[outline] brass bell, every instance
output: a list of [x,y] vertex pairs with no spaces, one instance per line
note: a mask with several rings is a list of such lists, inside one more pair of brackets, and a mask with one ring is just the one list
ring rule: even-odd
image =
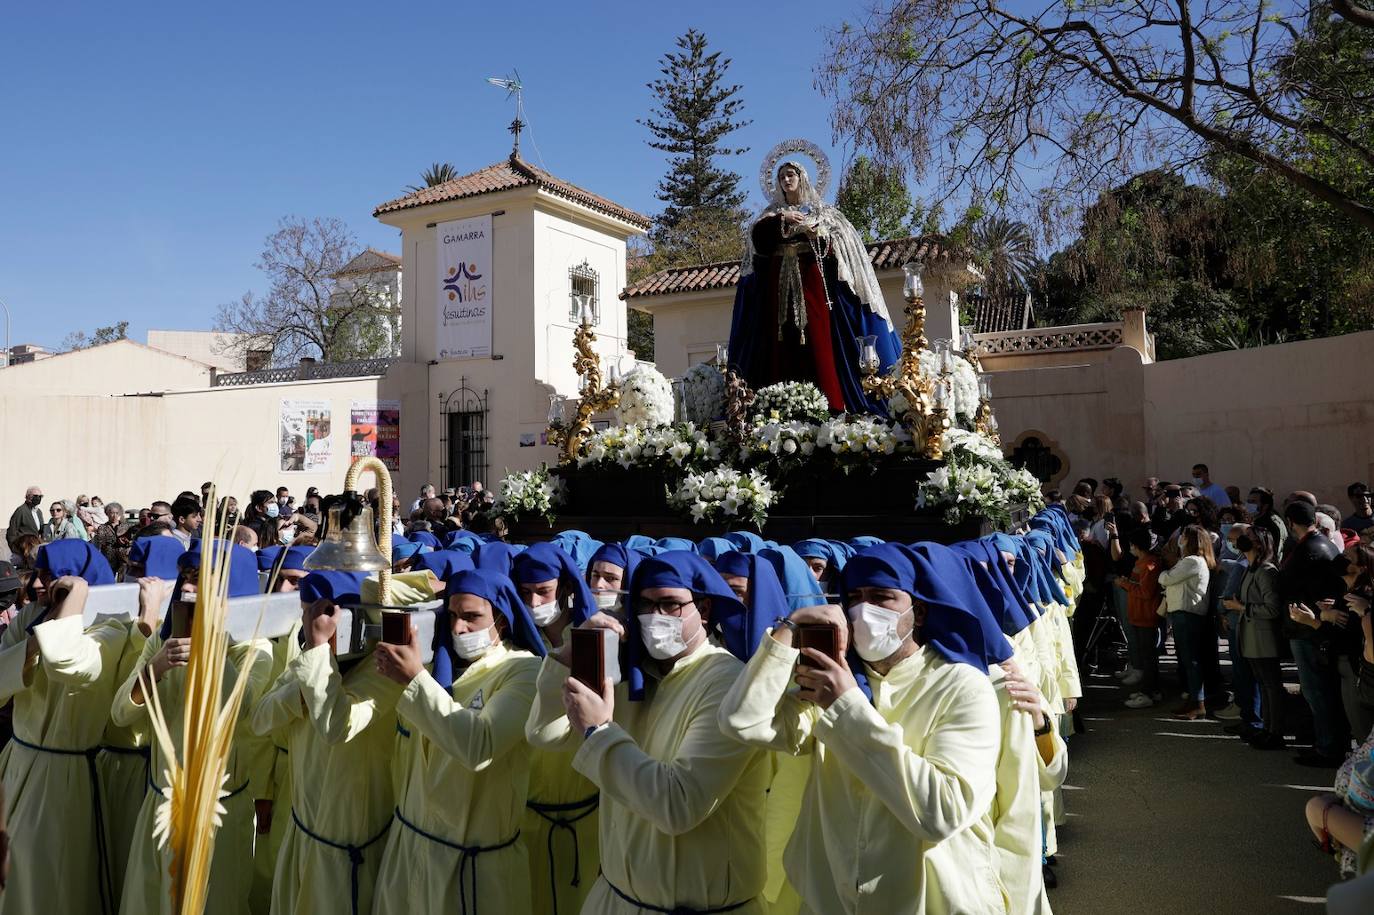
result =
[[307,569],[358,572],[370,572],[390,569],[390,565],[381,553],[373,534],[373,516],[371,508],[366,506],[352,512],[352,517],[345,523],[348,506],[344,504],[334,504],[328,510],[325,539],[303,563]]

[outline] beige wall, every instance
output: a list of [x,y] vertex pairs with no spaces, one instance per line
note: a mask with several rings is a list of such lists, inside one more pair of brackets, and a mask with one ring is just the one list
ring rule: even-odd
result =
[[35,362],[14,365],[0,370],[0,397],[20,395],[143,393],[204,387],[209,384],[211,366],[127,340],[120,340],[108,344],[58,355]]
[[245,370],[246,352],[233,349],[243,335],[218,333],[213,331],[177,330],[150,330],[147,334],[147,345],[151,348],[178,355],[212,366],[222,372],[239,372]]
[[1119,346],[1100,364],[1001,372],[991,376],[994,406],[1006,447],[1028,432],[1043,433],[1065,458],[1064,489],[1082,477],[1118,476],[1135,496],[1145,475],[1185,481],[1195,461],[1209,464],[1214,482],[1243,488],[1264,484],[1279,493],[1306,488],[1345,511],[1345,485],[1374,478],[1374,377],[1366,369],[1374,339],[1374,332],[1146,364],[1134,349]]
[[[243,500],[252,489],[287,485],[298,498],[313,484],[326,493],[339,491],[350,460],[349,413],[352,400],[400,399],[402,469],[392,480],[402,494],[417,490],[427,475],[429,401],[425,366],[398,365],[384,377],[208,389],[138,397],[110,396],[0,396],[0,423],[9,430],[33,429],[33,434],[13,437],[30,443],[9,451],[0,465],[0,509],[4,510],[3,524],[28,485],[40,485],[49,499],[87,493],[122,502],[129,508],[145,506],[155,499],[169,499],[185,488],[197,492],[202,481],[212,479]],[[282,399],[327,400],[331,403],[333,451],[329,470],[316,473],[285,473],[280,470],[278,429]]]

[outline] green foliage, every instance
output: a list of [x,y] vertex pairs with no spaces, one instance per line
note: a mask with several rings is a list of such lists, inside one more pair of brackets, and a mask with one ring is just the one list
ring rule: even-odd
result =
[[678,51],[665,54],[660,65],[661,77],[648,84],[656,100],[648,118],[637,121],[654,135],[648,142],[651,147],[669,154],[669,172],[659,183],[657,197],[666,204],[655,231],[670,230],[700,207],[727,212],[739,210],[746,197],[739,189],[740,174],[718,166],[717,158],[745,153],[748,147],[732,148],[725,143],[730,134],[752,122],[740,118],[744,102],[736,97],[741,87],[724,83],[731,61],[716,52],[708,53],[706,36],[692,28],[675,40]]
[[837,207],[855,227],[867,243],[908,236],[916,232],[917,218],[922,212],[920,207],[914,205],[906,184],[898,170],[881,166],[866,156],[860,155],[851,163],[840,183],[836,203]]
[[974,260],[984,274],[990,291],[996,293],[1020,290],[1027,286],[1031,275],[1039,263],[1035,240],[1031,231],[1025,223],[997,215],[978,219],[971,229],[972,252]]
[[450,163],[442,163],[436,162],[423,172],[421,176],[424,185],[409,185],[407,189],[413,192],[429,187],[433,187],[453,180],[459,177],[457,169]]
[[106,344],[114,341],[127,339],[127,329],[130,322],[126,320],[117,322],[113,325],[98,327],[89,336],[83,331],[76,331],[68,334],[63,340],[59,347],[59,352],[65,352],[93,347]]

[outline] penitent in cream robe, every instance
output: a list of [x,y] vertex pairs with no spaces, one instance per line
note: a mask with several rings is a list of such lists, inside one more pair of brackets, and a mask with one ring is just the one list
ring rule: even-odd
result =
[[724,736],[717,725],[718,707],[743,666],[726,650],[704,643],[659,681],[649,680],[644,701],[630,702],[625,683],[616,688],[614,722],[586,739],[572,732],[560,697],[569,670],[550,657],[539,671],[539,693],[525,730],[532,744],[548,749],[578,748],[573,765],[601,789],[600,850],[602,872],[586,902],[581,915],[643,915],[645,906],[710,912],[740,903],[735,915],[757,915],[765,910],[760,897],[764,882],[764,803],[769,774],[765,756]]
[[[247,718],[271,671],[266,640],[229,646],[221,702],[227,700],[252,647],[256,648],[228,762],[222,823],[215,836],[204,915],[247,915],[253,874],[253,804],[248,792],[247,766],[237,742],[248,731]],[[152,764],[153,783],[145,791],[126,870],[120,908],[121,915],[171,915],[170,882],[170,850],[153,837],[156,813],[165,791],[167,762],[154,742]],[[132,692],[139,674],[161,648],[162,640],[157,633],[150,635],[132,675],[117,689],[110,712],[116,725],[128,727],[148,722],[148,705],[134,702]],[[187,667],[171,668],[156,685],[159,701],[177,753],[181,755]]]
[[39,652],[34,663],[26,663],[27,626],[46,609],[35,602],[23,608],[0,639],[0,701],[14,697],[13,738],[0,755],[8,829],[12,845],[9,877],[0,901],[0,914],[17,915],[114,912],[108,875],[109,849],[100,855],[107,833],[97,829],[97,806],[102,827],[104,806],[97,804],[96,752],[106,725],[127,629],[117,622],[101,623],[84,632],[81,616],[46,621],[33,629]]
[[294,789],[291,805],[274,808],[274,823],[279,816],[285,825],[272,888],[271,911],[277,915],[366,915],[372,911],[373,894],[395,806],[391,764],[397,736],[395,706],[403,688],[379,673],[372,653],[356,661],[344,674],[327,644],[297,653],[254,709],[251,724],[256,733],[278,733],[285,741]]
[[[112,898],[116,907],[122,894],[123,879],[133,841],[135,827],[151,772],[151,732],[146,721],[124,728],[107,719],[97,762],[111,863]],[[140,658],[146,638],[135,621],[117,623],[125,627],[128,637],[119,660],[118,672],[114,683],[116,687],[129,677]]]
[[1006,674],[1000,667],[994,666],[988,674],[996,692],[1001,720],[1001,745],[998,752],[995,795],[991,813],[998,876],[1009,900],[1008,915],[1047,915],[1050,911],[1043,884],[1042,857],[1042,804],[1039,755],[1031,715],[1014,708],[1006,687]]
[[398,774],[396,822],[390,828],[371,911],[377,915],[415,915],[432,912],[502,915],[531,911],[528,858],[519,837],[525,814],[530,762],[522,728],[534,696],[539,660],[530,653],[496,644],[458,675],[447,692],[424,670],[400,693],[396,767]]
[[997,875],[990,810],[996,791],[996,761],[1001,737],[997,700],[987,673],[964,664],[949,664],[929,645],[899,663],[884,677],[867,670],[874,698],[872,704],[856,686],[824,709],[800,699],[790,687],[798,651],[779,643],[767,636],[721,707],[720,728],[740,740],[781,751],[814,754],[811,776],[785,860],[788,878],[803,899],[803,911],[823,915],[864,912],[980,915],[1006,912],[1006,901]]

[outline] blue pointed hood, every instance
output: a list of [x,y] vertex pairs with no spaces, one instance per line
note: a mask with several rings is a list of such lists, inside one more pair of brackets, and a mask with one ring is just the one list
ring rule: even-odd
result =
[[603,543],[584,532],[576,529],[562,531],[550,541],[555,544],[572,558],[580,573],[585,573],[590,558]]
[[177,561],[184,549],[180,541],[174,536],[148,536],[134,540],[129,553],[129,563],[143,565],[145,570],[144,575],[174,582],[178,575]]
[[805,561],[793,548],[785,546],[763,548],[758,554],[771,564],[784,587],[790,610],[819,605],[826,603],[826,599],[819,582],[815,579]]
[[444,582],[458,572],[475,568],[469,553],[454,549],[445,549],[424,553],[417,558],[411,568],[415,571],[428,570],[438,579]]
[[571,599],[570,613],[574,624],[579,624],[598,611],[595,599],[583,576],[583,571],[569,554],[552,542],[532,544],[529,549],[514,558],[510,576],[516,585],[558,580],[560,589]]
[[988,608],[969,570],[965,558],[939,544],[919,543],[912,547],[899,544],[886,544],[865,550],[848,563],[843,576],[846,606],[850,603],[849,595],[860,586],[875,586],[904,590],[927,606],[926,620],[919,633],[921,643],[930,645],[950,662],[967,664],[983,671],[1011,656],[1011,647]]
[[[82,578],[91,586],[115,584],[115,576],[105,557],[87,541],[72,538],[53,541],[39,547],[34,566],[36,570],[49,572],[54,578],[73,576]],[[179,546],[175,538],[164,538],[171,540]]]
[[443,540],[445,548],[459,551],[471,554],[484,543],[480,536],[469,531],[461,529],[445,533]]
[[507,623],[507,637],[513,645],[541,657],[547,653],[538,629],[510,579],[504,575],[481,569],[459,571],[446,582],[447,599],[444,608],[436,615],[432,677],[446,690],[451,689],[455,673],[462,665],[453,648],[452,620],[447,601],[459,594],[470,594],[485,599],[492,605],[493,613],[502,615]]
[[1005,635],[1012,636],[1026,628],[1035,619],[1011,576],[1010,570],[996,545],[985,539],[954,544],[951,549],[967,559],[970,571],[988,607]]
[[720,632],[726,648],[742,660],[747,660],[745,608],[718,573],[706,560],[695,553],[684,551],[668,551],[639,561],[635,570],[626,604],[628,611],[626,626],[627,681],[631,701],[641,701],[644,696],[645,675],[643,669],[647,653],[642,642],[635,603],[642,591],[654,588],[684,588],[699,596],[712,597],[711,617],[708,628]]
[[[752,656],[760,641],[780,618],[788,616],[792,609],[788,601],[788,597],[773,565],[762,552],[750,555],[732,550],[718,557],[716,568],[721,575],[741,576],[748,579],[748,598],[744,617],[727,619],[727,625],[722,629],[723,639],[728,647],[732,640],[738,640],[742,655],[736,655],[746,661]],[[726,629],[739,631],[731,633]]]

